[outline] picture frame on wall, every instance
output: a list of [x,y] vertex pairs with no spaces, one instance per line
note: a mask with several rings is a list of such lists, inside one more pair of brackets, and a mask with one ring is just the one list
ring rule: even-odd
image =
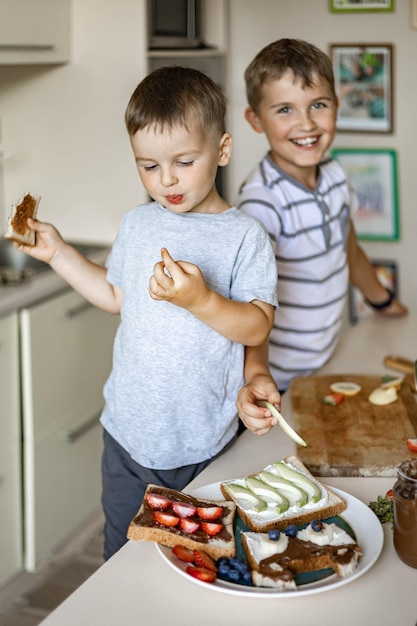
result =
[[358,208],[351,214],[358,239],[372,241],[394,241],[399,239],[398,179],[397,174],[397,158],[396,151],[389,149],[370,149],[334,148],[331,153],[332,157],[339,162],[346,174],[358,198]]
[[[382,285],[394,293],[394,297],[398,299],[398,267],[395,261],[389,260],[371,260],[372,265],[375,267],[378,278]],[[349,292],[349,317],[352,324],[354,324],[374,313],[374,309],[367,304],[361,292],[350,283]]]
[[353,13],[362,12],[393,12],[395,8],[395,0],[330,0],[330,11],[337,13],[345,13],[349,12]]
[[393,46],[389,44],[365,44],[330,44],[330,55],[333,63],[336,93],[339,99],[339,106],[337,122],[337,130],[345,132],[393,133],[393,79],[392,75],[393,59]]

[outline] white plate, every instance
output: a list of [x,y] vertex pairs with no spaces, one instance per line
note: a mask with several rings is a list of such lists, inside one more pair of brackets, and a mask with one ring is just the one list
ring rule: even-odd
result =
[[[351,575],[341,578],[334,574],[320,580],[300,586],[295,591],[279,591],[269,588],[253,587],[231,583],[218,579],[213,584],[200,581],[186,573],[187,564],[182,562],[173,555],[171,549],[156,543],[157,550],[170,567],[193,583],[223,593],[251,597],[292,597],[312,594],[334,589],[350,582],[361,576],[372,567],[380,555],[383,545],[383,531],[380,521],[369,507],[356,498],[341,490],[331,487],[331,490],[340,495],[347,502],[347,507],[342,516],[354,530],[357,542],[362,549],[363,555],[358,567]],[[204,499],[218,500],[223,498],[220,489],[220,483],[212,483],[192,491],[191,495]]]

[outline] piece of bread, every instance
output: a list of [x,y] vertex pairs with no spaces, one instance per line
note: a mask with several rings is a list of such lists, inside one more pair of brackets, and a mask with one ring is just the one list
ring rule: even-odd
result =
[[[268,466],[262,471],[248,477],[222,482],[220,486],[225,498],[232,501],[236,504],[238,514],[249,530],[256,532],[267,532],[272,529],[283,529],[292,524],[299,526],[316,520],[320,520],[340,514],[346,509],[346,502],[338,495],[329,489],[324,487],[307,469],[301,461],[295,456],[290,456],[278,463]],[[307,503],[301,506],[292,503],[284,512],[277,512],[276,502],[269,500],[268,495],[265,499],[267,506],[262,510],[255,510],[252,502],[244,497],[233,495],[230,489],[230,485],[239,485],[247,487],[247,479],[252,477],[257,478],[264,476],[263,472],[275,474],[275,466],[283,463],[292,470],[308,478],[310,482],[314,484],[319,492],[318,501],[313,501],[309,495]]]
[[7,239],[13,240],[21,244],[32,246],[35,246],[35,231],[29,228],[27,224],[27,218],[30,217],[34,219],[36,218],[38,206],[40,201],[40,197],[35,197],[28,193],[26,193],[20,201],[20,202],[12,206],[11,214],[8,219],[7,230],[4,236]]
[[338,576],[343,577],[354,572],[362,556],[362,552],[356,541],[341,528],[333,523],[329,524],[323,523],[322,530],[316,532],[311,525],[297,532],[296,536],[287,537],[284,533],[280,533],[279,539],[273,540],[265,533],[246,532],[242,534],[242,544],[252,571],[252,583],[257,586],[272,587],[282,590],[292,590],[296,588],[294,576],[298,574],[330,568],[334,570]]
[[[215,560],[222,556],[229,557],[234,556],[236,551],[233,526],[236,510],[235,503],[228,501],[203,500],[176,490],[170,489],[153,484],[148,484],[141,506],[137,514],[129,525],[127,536],[129,539],[153,541],[169,547],[180,545],[192,549],[196,548],[203,550]],[[197,509],[193,514],[183,516],[178,512],[183,502]],[[206,510],[204,518],[200,515],[199,508],[217,510],[215,519],[210,519],[210,512]],[[157,517],[161,518],[161,514],[168,514],[167,523],[175,522],[176,526],[165,525],[156,520]],[[156,495],[167,499],[171,502],[162,504],[164,508],[158,507]],[[192,531],[187,531],[183,529],[193,525],[194,522],[199,527]],[[214,535],[210,534],[212,530],[218,530],[217,524],[222,524],[222,529]],[[172,519],[178,517],[178,522]]]

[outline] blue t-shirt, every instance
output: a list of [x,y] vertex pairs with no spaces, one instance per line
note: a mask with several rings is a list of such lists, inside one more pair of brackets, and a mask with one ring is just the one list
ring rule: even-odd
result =
[[106,403],[101,420],[104,427],[119,444],[141,465],[154,469],[170,469],[200,462],[215,456],[235,436],[238,421],[235,403],[238,390],[243,384],[244,346],[230,341],[196,318],[186,310],[165,301],[155,301],[149,296],[148,287],[155,263],[159,261],[161,248],[165,246],[174,260],[188,261],[199,266],[209,287],[229,299],[248,302],[257,299],[276,306],[276,264],[268,234],[258,221],[233,208],[218,214],[184,213],[176,214],[154,202],[134,208],[125,215],[107,263],[109,281],[123,290],[121,321],[115,340],[112,371],[104,389]]

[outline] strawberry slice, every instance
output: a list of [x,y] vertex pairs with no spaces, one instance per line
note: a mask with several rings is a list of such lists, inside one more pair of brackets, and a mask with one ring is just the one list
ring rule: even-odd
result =
[[198,521],[192,520],[188,518],[181,518],[180,521],[180,526],[181,530],[188,534],[195,534],[200,527],[200,523]]
[[172,509],[179,517],[183,518],[190,517],[194,515],[197,509],[197,507],[190,503],[184,502],[176,501],[172,503]]
[[216,535],[220,533],[223,529],[223,525],[220,523],[206,522],[202,522],[202,529],[205,533],[211,537]]
[[180,520],[179,517],[170,514],[163,511],[154,511],[154,518],[157,523],[168,527],[174,527],[178,524]]
[[409,438],[408,440],[407,438],[406,444],[408,448],[411,452],[417,452],[417,438]]
[[160,494],[150,492],[146,494],[146,501],[152,509],[156,509],[163,510],[167,508],[172,504],[169,498],[161,494]]
[[211,520],[218,519],[222,515],[223,511],[222,506],[212,506],[208,507],[197,507],[197,513],[200,518],[206,520]]
[[393,498],[393,489],[389,489],[386,493],[386,497],[388,497],[392,502]]
[[194,562],[194,554],[192,550],[181,545],[177,545],[172,548],[172,550],[173,554],[179,559],[182,561],[192,563]]
[[187,566],[186,571],[188,574],[201,581],[206,582],[213,583],[216,579],[216,573],[210,570],[200,567],[196,567],[189,565],[191,566]]
[[194,562],[197,567],[201,567],[217,573],[217,568],[215,562],[210,555],[198,549],[194,549],[193,552],[194,558]]

